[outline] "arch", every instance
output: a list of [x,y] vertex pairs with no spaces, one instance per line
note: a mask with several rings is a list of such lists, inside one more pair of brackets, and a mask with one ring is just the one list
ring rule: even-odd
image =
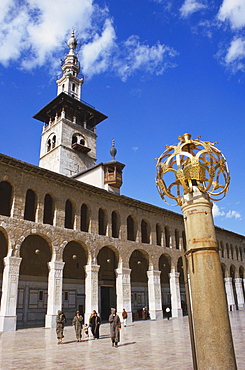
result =
[[175,229],[175,245],[177,250],[181,249],[180,248],[180,240],[179,233],[178,229]]
[[244,261],[243,260],[242,248],[240,246],[239,250],[240,256],[240,261]]
[[88,232],[89,228],[90,220],[90,209],[86,203],[83,203],[81,207],[81,219],[80,230],[86,232]]
[[133,318],[134,320],[142,318],[142,311],[143,307],[148,307],[148,279],[147,272],[149,268],[149,255],[144,251],[139,249],[135,249],[132,253],[129,260],[129,266],[131,270],[131,303]]
[[54,213],[54,202],[53,197],[49,194],[47,193],[44,198],[44,208],[43,219],[43,223],[46,224],[53,225]]
[[69,229],[73,229],[74,225],[74,208],[72,203],[71,200],[67,199],[65,205],[65,218],[64,227]]
[[111,219],[112,233],[112,237],[117,238],[119,238],[120,226],[121,226],[120,223],[120,216],[118,212],[114,210],[111,215]]
[[236,259],[239,260],[239,251],[237,245],[235,247]]
[[136,232],[137,234],[136,220],[134,216],[130,215],[127,218],[127,240],[136,241]]
[[225,264],[223,263],[221,263],[221,266],[223,278],[224,280],[227,276],[228,278],[228,270]]
[[36,202],[37,204],[36,198],[36,194],[32,189],[28,189],[26,193],[25,204],[24,215],[24,219],[27,220],[35,222],[36,208]]
[[104,246],[99,252],[97,257],[97,261],[100,266],[99,271],[98,280],[99,278],[99,288],[100,296],[99,309],[101,316],[102,320],[108,320],[109,313],[111,307],[116,307],[116,275],[115,270],[118,266],[118,257],[116,252],[112,248],[108,246]]
[[169,248],[170,246],[170,231],[168,226],[165,226],[164,230],[165,234],[165,246]]
[[141,224],[141,242],[144,243],[149,244],[150,242],[150,226],[149,222],[145,219],[142,219]]
[[66,279],[75,279],[84,280],[85,278],[85,272],[84,267],[87,263],[87,255],[86,251],[83,246],[79,242],[75,241],[70,241],[65,247],[63,251],[63,261],[65,262],[63,274],[63,278]]
[[166,309],[167,307],[171,307],[171,296],[169,278],[169,274],[171,271],[171,257],[167,254],[162,254],[159,259],[159,271],[161,271],[160,277],[161,289],[162,305],[163,315],[167,314],[166,313]]
[[47,152],[48,152],[55,148],[56,146],[56,135],[53,133],[51,133],[48,138],[46,144],[46,148]]
[[0,213],[1,215],[10,217],[12,204],[12,195],[13,189],[11,184],[7,181],[4,181],[0,182]]
[[235,266],[233,265],[231,265],[230,268],[230,275],[232,279],[232,284],[234,297],[235,301],[236,308],[238,311],[238,302],[236,288],[235,283],[235,279],[237,276],[237,271]]
[[183,248],[185,252],[187,250],[187,246],[186,237],[185,231],[182,231],[182,234]]
[[244,273],[244,268],[245,267],[241,266],[239,268],[239,277],[243,279],[245,278]]
[[107,223],[108,225],[107,213],[105,209],[104,208],[100,208],[98,212],[98,231],[99,235],[107,235]]
[[222,241],[220,241],[221,257],[225,258],[224,257],[225,255],[224,250],[224,246]]
[[231,259],[234,259],[234,249],[232,244],[230,244],[230,250],[231,254],[230,252],[231,256]]
[[162,228],[160,224],[158,222],[156,225],[156,244],[160,246],[162,245]]
[[229,258],[229,245],[230,244],[226,243],[226,258]]

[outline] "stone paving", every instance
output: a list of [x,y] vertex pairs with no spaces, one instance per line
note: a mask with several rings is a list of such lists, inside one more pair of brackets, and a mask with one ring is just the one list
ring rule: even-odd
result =
[[[0,333],[0,369],[36,369],[78,369],[91,370],[100,369],[113,370],[117,369],[128,370],[149,369],[153,370],[157,369],[192,370],[192,362],[188,323],[188,317],[156,321],[140,321],[129,324],[121,330],[121,341],[118,348],[112,348],[109,336],[109,324],[102,324],[100,340],[85,338],[78,344],[75,339],[74,327],[66,326],[64,336],[64,344],[57,345],[55,329],[40,328],[22,329],[15,332]],[[245,369],[245,311],[230,312],[230,316],[237,361],[238,370]]]

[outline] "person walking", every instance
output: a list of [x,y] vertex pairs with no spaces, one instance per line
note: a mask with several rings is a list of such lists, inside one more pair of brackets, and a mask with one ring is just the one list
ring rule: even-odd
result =
[[123,308],[122,316],[124,325],[125,328],[127,324],[127,318],[128,314],[127,316],[127,311]]
[[169,307],[167,307],[166,310],[167,319],[169,320],[170,319],[171,311]]
[[58,344],[62,344],[63,343],[62,340],[64,337],[63,333],[64,331],[64,325],[66,321],[65,315],[63,314],[62,310],[58,310],[58,313],[56,317],[56,331],[58,342]]
[[99,331],[101,320],[96,311],[94,310],[90,318],[89,325],[90,325],[94,340],[95,339],[99,339]]
[[75,316],[74,317],[72,322],[72,326],[74,326],[76,335],[76,341],[78,342],[82,341],[81,340],[82,324],[83,318],[80,314],[80,313],[81,312],[77,311]]
[[119,317],[116,312],[116,309],[112,308],[111,311],[111,313],[109,317],[110,329],[110,334],[113,348],[114,346],[117,347],[118,347],[118,343],[120,342],[120,336],[121,322]]

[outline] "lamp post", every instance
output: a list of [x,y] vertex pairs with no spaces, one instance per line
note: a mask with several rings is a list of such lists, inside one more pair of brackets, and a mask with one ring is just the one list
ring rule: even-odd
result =
[[212,200],[220,200],[227,194],[230,178],[226,160],[222,153],[213,145],[217,143],[204,142],[199,138],[192,140],[190,134],[185,134],[180,137],[177,145],[166,146],[166,149],[157,160],[157,173],[156,182],[161,198],[166,201],[165,196],[173,200],[174,205],[180,205],[183,213],[185,228],[187,249],[185,253],[188,263],[188,272],[190,280],[191,302],[194,341],[196,349],[196,363],[193,359],[194,369],[205,370],[212,369],[237,370],[225,291],[212,213]]

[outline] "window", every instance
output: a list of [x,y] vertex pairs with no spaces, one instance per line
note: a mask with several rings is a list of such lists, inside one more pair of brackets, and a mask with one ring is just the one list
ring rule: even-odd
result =
[[112,237],[117,238],[119,238],[119,231],[120,227],[119,216],[117,212],[115,211],[113,211],[111,216],[112,230]]
[[166,247],[168,247],[169,249],[170,245],[170,236],[169,227],[167,226],[165,226],[165,243]]
[[44,207],[43,222],[44,224],[48,224],[53,225],[54,209],[53,203],[53,199],[50,194],[46,194],[44,200]]
[[30,189],[28,189],[26,193],[25,207],[24,214],[24,219],[27,220],[31,221],[35,221],[36,205],[36,194]]
[[149,221],[143,220],[142,219],[141,226],[141,239],[142,243],[146,243],[149,244],[150,242],[150,226],[148,222]]
[[1,181],[3,182],[0,182],[0,214],[6,216],[10,216],[12,201],[12,187],[9,182],[5,181]]
[[73,229],[74,219],[73,211],[73,207],[71,201],[69,200],[66,201],[65,210],[65,228],[72,229]]
[[101,208],[100,207],[98,215],[99,227],[99,235],[106,235],[107,224],[106,221],[106,215],[105,211]]
[[161,246],[162,232],[162,230],[160,224],[156,224],[156,244],[160,246]]
[[84,204],[82,204],[81,209],[81,228],[80,226],[81,231],[83,231],[88,232],[89,226],[89,211],[87,206],[84,202]]
[[135,222],[132,216],[130,214],[127,219],[127,240],[135,241],[136,239],[136,227]]

